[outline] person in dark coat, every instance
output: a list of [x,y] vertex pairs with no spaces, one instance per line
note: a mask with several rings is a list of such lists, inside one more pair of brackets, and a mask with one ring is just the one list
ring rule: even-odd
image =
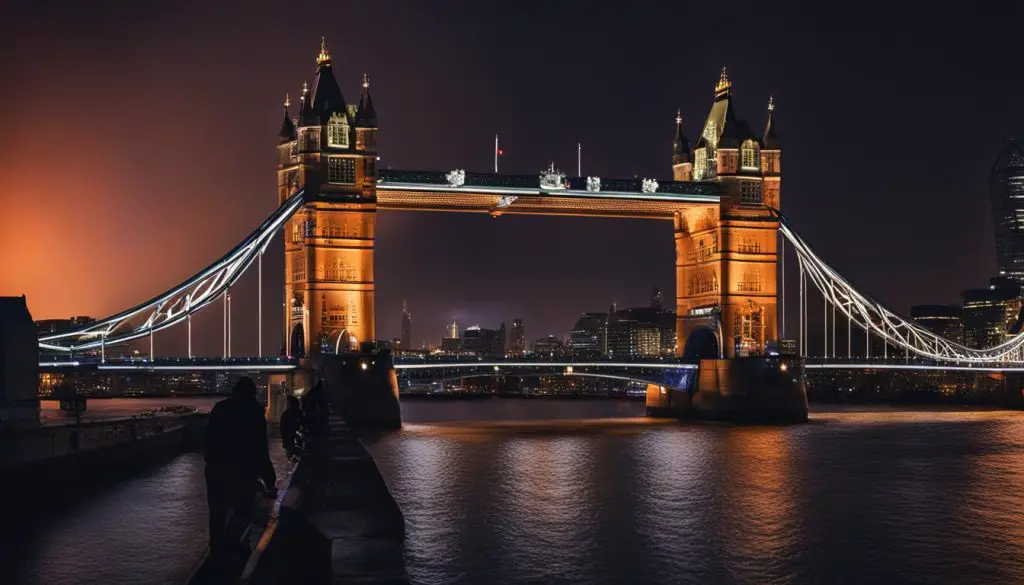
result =
[[282,442],[287,454],[291,457],[297,450],[296,446],[303,415],[299,399],[293,395],[287,395],[287,408],[282,414],[280,421],[280,429],[282,438]]
[[230,397],[217,403],[211,411],[206,433],[205,456],[206,466],[205,473],[209,514],[210,550],[219,550],[237,543],[253,515],[257,480],[263,480],[265,492],[274,493],[276,478],[270,458],[264,410],[256,398],[257,390],[252,378],[243,377],[235,383]]
[[321,438],[327,435],[329,423],[329,406],[326,389],[322,378],[307,392],[302,396],[303,426],[311,438]]

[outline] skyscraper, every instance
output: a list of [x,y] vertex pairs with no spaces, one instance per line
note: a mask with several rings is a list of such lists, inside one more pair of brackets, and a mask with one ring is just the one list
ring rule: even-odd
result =
[[981,349],[997,346],[1021,332],[1021,314],[1022,304],[1020,283],[1010,277],[997,277],[992,279],[988,288],[966,290],[961,293],[964,300],[962,316],[964,346]]
[[512,324],[510,336],[510,342],[509,353],[513,355],[520,356],[524,355],[526,350],[525,335],[523,320],[520,318],[514,318]]
[[651,295],[650,308],[659,310],[663,308],[663,296],[659,287],[653,287]]
[[412,349],[411,313],[408,310],[406,301],[403,300],[402,316],[401,327],[400,342],[402,350],[408,350]]
[[990,176],[989,188],[994,230],[997,266],[1000,274],[1024,283],[1024,146],[1019,139],[1009,138],[1003,145],[998,154]]

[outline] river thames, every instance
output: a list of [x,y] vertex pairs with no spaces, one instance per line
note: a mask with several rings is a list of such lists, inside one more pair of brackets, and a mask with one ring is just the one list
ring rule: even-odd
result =
[[901,412],[883,408],[865,412],[815,412],[809,424],[789,427],[756,427],[647,421],[640,402],[499,401],[405,402],[406,428],[367,444],[407,518],[407,567],[414,582],[423,584],[600,583],[1024,583],[1024,414],[1015,412]]
[[[902,411],[889,409],[813,412],[809,425],[768,427],[647,420],[639,401],[497,400],[407,400],[403,405],[405,429],[365,439],[407,520],[406,565],[415,584],[603,583],[1024,583],[1024,413],[999,411]],[[143,583],[150,585],[182,583],[205,547],[205,505],[201,455],[182,454],[93,491],[69,488],[70,497],[38,509],[30,526],[2,554],[15,583]]]

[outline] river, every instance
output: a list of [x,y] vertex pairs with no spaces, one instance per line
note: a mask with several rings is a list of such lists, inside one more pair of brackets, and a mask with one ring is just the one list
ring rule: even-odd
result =
[[368,446],[407,518],[407,566],[414,582],[423,584],[600,583],[1024,583],[1024,413],[983,411],[896,411],[887,408],[813,413],[809,425],[773,427],[647,421],[641,403],[495,400],[452,403],[408,401],[403,405],[406,429],[383,436]]
[[[1024,583],[1024,413],[997,411],[905,411],[884,409],[814,412],[808,425],[768,427],[647,420],[641,403],[616,400],[407,400],[403,405],[406,428],[365,441],[407,518],[406,565],[415,584],[606,583]],[[201,455],[183,454],[91,491],[67,490],[70,496],[34,511],[32,522],[1,548],[8,582],[38,584],[181,584],[205,547],[205,508]]]

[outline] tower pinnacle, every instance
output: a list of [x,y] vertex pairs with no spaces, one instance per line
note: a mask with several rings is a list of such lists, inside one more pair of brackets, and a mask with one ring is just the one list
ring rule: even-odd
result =
[[370,86],[370,82],[368,74],[364,73],[363,77],[362,86],[364,89],[368,89]]
[[308,94],[308,84],[304,79],[302,86],[302,88],[301,93],[303,101],[305,99],[307,94]]
[[290,106],[291,105],[289,93],[288,95],[287,92],[283,103],[285,110],[287,110]]
[[775,108],[775,103],[774,96],[770,94],[768,104],[768,109],[769,113],[773,112]]
[[677,112],[676,115],[675,120],[677,127],[681,126],[682,119],[681,114],[681,109],[677,108]]
[[715,97],[718,98],[731,94],[731,83],[728,76],[726,67],[723,66],[720,74],[720,78],[715,87]]
[[321,42],[321,46],[319,55],[317,56],[316,63],[318,66],[325,65],[330,65],[331,60],[331,56],[326,47],[325,37],[322,37]]

